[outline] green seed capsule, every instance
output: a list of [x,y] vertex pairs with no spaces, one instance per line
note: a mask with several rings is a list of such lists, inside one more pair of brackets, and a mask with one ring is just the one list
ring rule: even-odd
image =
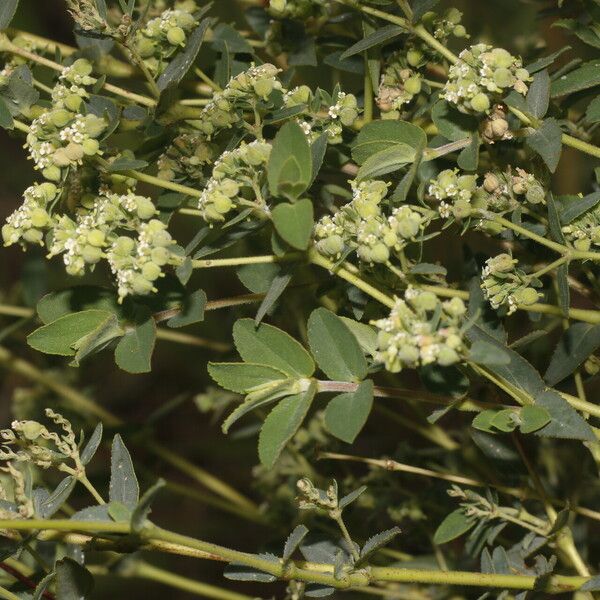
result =
[[38,228],[42,228],[49,224],[50,218],[47,212],[42,208],[36,208],[31,212],[30,217],[31,222],[32,226]]
[[96,247],[103,247],[106,241],[106,237],[104,232],[98,229],[95,229],[90,231],[87,235],[87,241],[89,245]]
[[419,66],[424,56],[422,52],[417,49],[413,48],[408,51],[406,56],[408,64],[414,67]]
[[142,295],[146,295],[153,291],[153,283],[145,278],[140,274],[136,274],[131,283],[134,294]]
[[77,113],[80,109],[83,101],[79,95],[75,94],[69,94],[64,100],[64,105],[70,110]]
[[50,119],[53,125],[59,128],[62,128],[72,121],[74,116],[73,113],[65,109],[55,109],[50,114]]
[[40,435],[44,429],[43,425],[35,421],[25,421],[21,427],[21,432],[24,438],[30,441],[36,440]]
[[81,255],[84,261],[88,264],[95,264],[101,260],[103,253],[101,249],[95,246],[87,245],[83,247]]
[[87,156],[93,156],[98,154],[100,147],[99,142],[95,139],[87,139],[83,141],[81,146],[84,154]]
[[477,93],[471,100],[471,107],[477,112],[484,112],[488,110],[490,106],[490,101],[487,95],[483,93]]
[[62,173],[60,167],[52,165],[42,170],[42,173],[45,179],[52,181],[56,181],[57,182],[61,180]]
[[161,273],[161,268],[156,264],[152,262],[147,262],[142,268],[142,273],[143,277],[149,281],[154,281],[160,277]]
[[410,76],[404,83],[404,90],[410,94],[414,95],[418,94],[421,90],[422,84],[420,76]]
[[185,45],[186,37],[184,30],[180,27],[175,26],[169,29],[167,33],[167,39],[170,44],[177,46],[181,46]]
[[449,366],[457,363],[460,359],[458,353],[453,349],[445,345],[440,348],[437,358],[437,362],[442,366]]

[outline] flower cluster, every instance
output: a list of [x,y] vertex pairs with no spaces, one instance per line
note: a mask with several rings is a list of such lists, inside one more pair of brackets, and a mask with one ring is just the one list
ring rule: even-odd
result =
[[184,132],[177,136],[163,154],[158,159],[158,176],[162,179],[173,181],[187,180],[193,182],[203,178],[203,168],[214,159],[215,151],[214,146],[206,140],[205,136],[197,132]]
[[19,242],[43,245],[44,232],[52,222],[52,218],[48,211],[48,206],[56,197],[59,189],[52,183],[47,182],[40,184],[35,184],[24,191],[24,203],[7,218],[6,222],[2,227],[2,236],[5,246],[9,246]]
[[326,490],[321,489],[316,487],[310,479],[306,478],[302,478],[297,483],[298,496],[297,499],[300,509],[313,509],[334,510],[338,508],[339,503],[337,482],[335,480],[330,484]]
[[589,251],[592,246],[600,246],[600,206],[597,205],[585,212],[563,227],[562,230],[567,240],[571,242],[577,250],[584,251]]
[[510,169],[505,172],[489,172],[485,174],[482,188],[488,194],[485,200],[487,209],[496,212],[501,212],[513,210],[519,206],[525,201],[533,205],[545,203],[545,192],[541,183],[531,174],[520,168],[516,168],[514,172]]
[[451,215],[458,219],[468,216],[471,212],[472,208],[472,203],[477,190],[477,175],[461,175],[458,169],[447,169],[440,172],[437,177],[429,182],[428,191],[429,195],[439,202],[438,212],[442,218],[449,218]]
[[41,170],[45,178],[51,181],[60,181],[63,176],[63,169],[81,164],[84,157],[101,154],[98,138],[108,126],[104,119],[93,114],[82,114],[83,101],[89,94],[86,88],[97,82],[90,74],[92,70],[91,64],[86,59],[79,59],[70,66],[64,69],[52,93],[53,107],[44,111],[32,122],[26,141],[30,157],[35,163],[35,167]]
[[[396,373],[405,368],[413,368],[433,363],[446,366],[458,363],[465,348],[460,327],[466,311],[465,303],[459,297],[442,302],[431,292],[418,290],[409,286],[405,293],[404,299],[397,299],[389,317],[372,322],[378,329],[378,350],[375,358],[384,365],[388,371]],[[440,316],[432,319],[434,314]]]
[[[9,429],[0,430],[0,438],[2,445],[0,452],[0,460],[11,461],[23,463],[28,462],[45,469],[55,466],[60,470],[72,473],[77,472],[83,469],[80,458],[76,437],[71,424],[65,417],[49,408],[46,408],[45,413],[52,423],[61,429],[61,433],[51,431],[43,424],[32,420],[14,421]],[[74,468],[64,463],[71,459],[74,463]]]
[[257,207],[263,204],[261,189],[263,183],[265,168],[271,152],[271,144],[256,140],[248,144],[242,142],[238,148],[223,153],[214,166],[211,177],[207,183],[198,202],[198,206],[205,220],[211,222],[224,222],[225,216],[241,199],[241,192],[249,189],[255,198],[248,203],[255,203]]
[[314,232],[316,249],[322,254],[331,258],[339,258],[343,253],[355,250],[360,260],[369,264],[378,263],[386,263],[390,258],[392,251],[400,251],[411,241],[415,240],[420,231],[424,228],[430,219],[429,215],[425,214],[414,207],[404,206],[396,207],[388,217],[383,213],[381,203],[387,193],[388,187],[384,182],[376,180],[367,180],[359,183],[355,181],[350,181],[353,191],[353,200],[332,216],[326,215],[316,224]]
[[134,42],[134,47],[152,73],[159,74],[164,70],[169,61],[178,50],[185,46],[187,36],[198,24],[193,14],[198,8],[193,0],[188,0],[177,5],[175,9],[167,9],[159,16],[150,20],[145,26],[137,31]]
[[[409,66],[403,53],[397,52],[390,57],[382,74],[376,101],[382,113],[382,118],[399,118],[402,106],[412,101],[414,97],[420,93],[422,86],[422,80],[420,74]],[[417,57],[414,53],[411,57],[418,63]]]
[[522,67],[521,59],[513,56],[507,51],[501,48],[494,48],[485,44],[478,44],[464,50],[460,54],[458,63],[450,67],[448,80],[441,95],[445,99],[456,106],[461,112],[478,114],[488,112],[494,103],[500,101],[509,90],[513,89],[522,95],[526,94],[528,88],[526,82],[530,80],[529,72]]
[[162,270],[166,264],[178,264],[179,258],[174,251],[175,244],[165,224],[157,219],[151,219],[150,221],[141,223],[137,229],[138,235],[136,239],[126,236],[118,236],[111,245],[107,253],[107,258],[118,285],[118,292],[120,300],[130,294],[143,295],[158,291],[154,286],[154,282],[163,275]]
[[269,62],[258,66],[254,66],[232,78],[223,91],[215,94],[198,119],[190,121],[190,124],[210,138],[219,130],[230,127],[241,119],[240,109],[250,108],[254,106],[261,100],[267,100],[273,90],[282,90],[282,83],[276,78],[280,70]]
[[[48,257],[62,255],[67,273],[74,276],[81,276],[86,272],[86,268],[94,265],[102,259],[107,258],[117,279],[121,299],[129,293],[144,294],[154,291],[153,283],[162,273],[162,267],[167,264],[177,264],[178,258],[173,252],[174,243],[162,222],[151,218],[158,213],[151,199],[129,191],[124,194],[113,193],[110,189],[104,187],[98,195],[84,194],[75,215],[55,214],[51,207],[59,193],[57,187],[49,182],[32,186],[26,190],[23,204],[8,219],[2,229],[2,237],[6,246],[18,243],[43,244],[45,231],[50,233],[45,239],[49,252]],[[139,232],[137,239],[123,235],[124,230]]]
[[486,265],[482,271],[482,282],[481,287],[486,298],[494,310],[505,305],[508,309],[508,314],[515,312],[519,306],[527,306],[538,302],[540,295],[536,288],[541,286],[541,282],[517,268],[518,261],[505,252],[487,260]]
[[359,114],[357,98],[352,94],[342,92],[337,86],[332,95],[320,89],[316,98],[308,86],[300,86],[286,92],[284,96],[284,108],[290,108],[302,105],[306,105],[306,112],[298,122],[311,142],[318,138],[321,134],[326,133],[330,144],[336,144],[342,141],[343,126],[352,126]]

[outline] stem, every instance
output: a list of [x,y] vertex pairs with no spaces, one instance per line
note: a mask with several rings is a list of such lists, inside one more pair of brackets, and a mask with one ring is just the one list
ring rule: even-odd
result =
[[280,256],[274,255],[270,255],[216,259],[192,260],[192,267],[198,269],[246,265],[253,264],[267,264],[298,261],[303,259],[305,254],[301,252],[292,252]]
[[21,600],[21,598],[15,594],[14,594],[5,588],[0,586],[0,598],[2,598],[6,600]]
[[319,254],[315,251],[311,250],[308,255],[310,262],[326,269],[360,289],[389,308],[393,308],[395,304],[393,299],[366,282],[359,277],[353,274],[342,266],[337,266],[332,262]]
[[[0,51],[3,51],[20,56],[25,59],[30,60],[58,72],[62,72],[64,67],[58,63],[12,44],[5,35],[0,40]],[[109,83],[104,83],[103,87],[106,91],[140,104],[150,107],[155,107],[157,103],[155,100],[129,91]]]
[[[166,542],[201,551],[209,558],[239,563],[271,574],[283,580],[295,580],[316,583],[342,589],[366,586],[372,583],[389,582],[419,583],[524,590],[536,590],[548,593],[563,593],[579,589],[590,578],[555,575],[541,581],[535,576],[488,574],[476,572],[456,571],[445,572],[438,570],[397,568],[393,567],[373,567],[353,572],[340,579],[335,577],[332,565],[290,561],[285,564],[280,560],[271,560],[165,530],[155,526],[150,526],[139,533],[141,539],[150,542]],[[100,537],[131,534],[129,523],[77,521],[69,520],[19,519],[15,520],[5,519],[0,521],[0,529],[23,531],[43,531],[82,532]]]
[[102,497],[84,473],[77,478],[91,494],[98,503],[100,505],[107,504]]
[[552,271],[569,260],[569,256],[563,256],[558,259],[531,274],[531,278],[538,278],[547,273]]

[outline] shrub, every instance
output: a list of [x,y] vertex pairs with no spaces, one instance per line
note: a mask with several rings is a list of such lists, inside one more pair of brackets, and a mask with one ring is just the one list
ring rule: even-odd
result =
[[[211,598],[244,599],[239,583],[200,583],[144,561],[138,550],[225,561],[224,577],[235,582],[288,583],[255,591],[292,598],[328,596],[339,590],[405,597],[457,598],[600,591],[593,523],[598,520],[599,407],[593,398],[600,334],[597,265],[600,261],[599,114],[598,5],[591,0],[539,4],[538,10],[574,39],[554,54],[540,50],[537,33],[507,49],[494,46],[457,8],[429,0],[277,0],[243,3],[246,25],[233,25],[196,0],[67,0],[78,48],[14,29],[19,0],[5,0],[0,8],[0,125],[23,144],[34,171],[21,203],[1,226],[4,246],[20,246],[51,279],[46,294],[29,274],[3,291],[0,364],[20,378],[14,394],[12,426],[0,431],[3,598],[91,598],[94,576],[145,578]],[[167,399],[140,423],[139,415],[123,419],[99,402],[105,375],[122,370],[142,380],[151,376],[156,342],[189,344],[183,398]],[[150,510],[162,492],[185,494],[229,516],[213,528],[224,533],[231,518],[256,522],[263,528],[249,552],[230,548],[229,537],[208,541],[159,527]],[[186,425],[182,405],[193,396],[203,421],[215,417],[223,423],[210,448],[245,466],[241,437],[256,440],[252,491],[246,490],[246,466],[230,478],[206,471],[177,449]],[[192,479],[203,492],[152,475],[152,458]],[[167,415],[178,431],[167,444],[157,442]],[[129,404],[148,410],[132,387]],[[214,7],[225,14],[237,5],[231,0]],[[563,180],[574,167],[585,176]],[[110,436],[110,461],[101,448]]]

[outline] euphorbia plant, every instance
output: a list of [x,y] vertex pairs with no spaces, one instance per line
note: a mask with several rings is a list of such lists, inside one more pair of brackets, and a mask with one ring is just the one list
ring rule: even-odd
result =
[[[456,8],[434,0],[320,0],[222,1],[215,10],[239,9],[240,22],[219,21],[212,6],[191,0],[67,0],[76,47],[15,29],[18,0],[5,0],[0,7],[0,126],[21,140],[32,165],[31,184],[2,227],[3,243],[29,252],[41,247],[47,260],[64,268],[67,286],[51,286],[32,308],[26,283],[6,292],[16,303],[0,305],[6,318],[23,317],[1,331],[0,364],[31,383],[15,393],[15,420],[2,431],[1,507],[3,598],[92,598],[93,575],[143,577],[211,598],[246,598],[233,583],[218,587],[159,569],[131,553],[142,550],[225,561],[228,580],[289,584],[275,592],[293,598],[330,595],[338,589],[403,597],[526,596],[600,591],[594,528],[598,519],[599,408],[593,397],[600,333],[598,274],[600,235],[598,58],[600,10],[594,0],[537,3],[536,8],[575,40],[552,54],[531,43],[524,57],[483,37]],[[189,358],[218,385],[192,377],[185,385],[201,413],[223,419],[213,445],[235,453],[240,436],[258,437],[253,491],[243,491],[176,451],[177,440],[158,444],[155,425],[167,414],[176,419],[183,400],[167,401],[143,423],[128,423],[93,399],[103,382],[78,379],[75,368],[113,352],[115,369],[150,379],[155,345],[170,342],[190,344]],[[163,529],[151,520],[150,508],[160,491],[193,495],[195,491],[145,472],[142,493],[125,440],[131,447],[156,456],[206,489],[193,497],[232,518],[258,522],[266,531],[250,553]],[[87,465],[101,447],[106,426],[112,436],[109,482],[93,484]],[[587,174],[568,195],[557,182],[564,150]],[[217,310],[228,312],[220,339],[209,340],[181,329],[208,326]],[[212,358],[199,364],[192,351],[203,345]],[[221,286],[240,291],[225,298],[214,291]]]

